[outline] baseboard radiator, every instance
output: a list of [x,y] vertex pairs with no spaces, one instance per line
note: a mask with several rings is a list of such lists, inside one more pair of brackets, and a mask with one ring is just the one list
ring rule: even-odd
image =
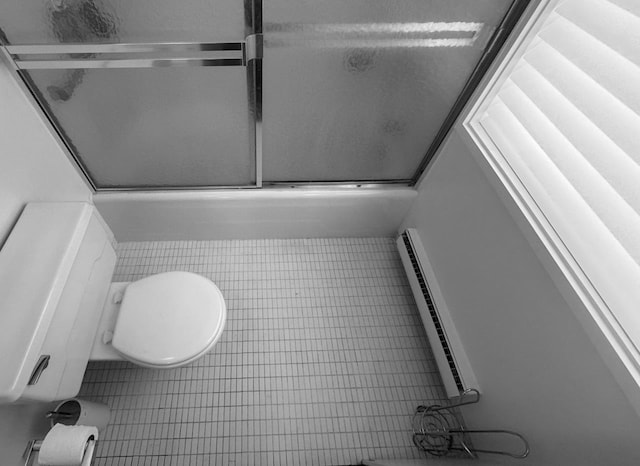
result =
[[459,397],[465,390],[472,389],[480,390],[474,374],[438,285],[435,274],[430,264],[417,232],[415,229],[407,229],[397,238],[397,245],[418,307],[448,398]]

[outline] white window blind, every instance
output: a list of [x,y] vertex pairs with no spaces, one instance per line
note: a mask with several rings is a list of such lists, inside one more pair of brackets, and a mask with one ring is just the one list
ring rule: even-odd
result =
[[478,116],[476,121],[531,196],[608,308],[609,324],[626,336],[637,354],[640,347],[640,0],[566,0],[557,2],[536,33]]

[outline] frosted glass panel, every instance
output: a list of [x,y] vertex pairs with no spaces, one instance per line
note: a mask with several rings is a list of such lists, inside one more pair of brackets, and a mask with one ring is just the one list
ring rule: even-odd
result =
[[1,0],[0,5],[0,27],[11,44],[26,44],[118,42],[199,42],[244,40],[245,33],[243,0],[192,0],[186,1],[166,0]]
[[28,72],[39,91],[70,140],[97,187],[175,187],[247,185],[255,181],[254,155],[251,146],[253,128],[248,111],[245,69],[241,67],[205,68],[192,68],[107,69],[75,70],[40,70]]
[[[0,0],[0,28],[11,54],[24,71],[69,147],[99,188],[239,186],[273,182],[411,181],[484,52],[488,41],[513,2],[507,0],[265,0],[262,9],[256,4],[255,17],[251,16],[251,0]],[[31,44],[123,44],[235,42],[238,49],[159,47],[120,47],[48,48],[18,47]],[[244,58],[250,58],[259,39],[245,37],[255,19],[255,31],[264,31],[263,61],[256,64],[255,85],[248,85]],[[163,67],[169,64],[211,65],[231,63],[195,62],[204,59],[237,59],[236,67]],[[259,123],[257,127],[247,107],[250,96],[256,95],[252,107]],[[256,157],[262,169],[256,182]],[[113,70],[110,66],[140,66]],[[83,65],[86,69],[58,69]]]
[[289,0],[273,0],[265,5],[264,100],[264,181],[301,181],[404,180],[411,178],[483,53],[488,39],[510,6],[511,0],[353,0],[345,2],[293,2]]

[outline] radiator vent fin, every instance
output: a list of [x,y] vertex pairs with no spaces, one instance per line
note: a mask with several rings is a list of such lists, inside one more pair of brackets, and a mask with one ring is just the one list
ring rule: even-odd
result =
[[418,231],[410,228],[397,237],[397,247],[425,329],[427,337],[440,373],[445,390],[449,398],[459,397],[461,393],[471,389],[480,390],[474,374],[459,336],[451,313],[446,303],[435,272],[421,241]]
[[457,388],[461,393],[465,389],[451,351],[449,344],[442,326],[441,321],[430,294],[424,277],[421,270],[410,239],[407,232],[403,232],[402,237],[405,244],[410,261],[419,284],[424,298],[444,352],[450,369]]

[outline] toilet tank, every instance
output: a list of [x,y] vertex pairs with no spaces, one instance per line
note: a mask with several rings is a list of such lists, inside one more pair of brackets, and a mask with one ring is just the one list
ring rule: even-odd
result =
[[70,202],[66,203],[28,203],[0,252],[0,376],[0,404],[18,401],[52,401],[75,396],[78,392],[83,378],[116,262],[115,241],[109,229],[91,204]]

